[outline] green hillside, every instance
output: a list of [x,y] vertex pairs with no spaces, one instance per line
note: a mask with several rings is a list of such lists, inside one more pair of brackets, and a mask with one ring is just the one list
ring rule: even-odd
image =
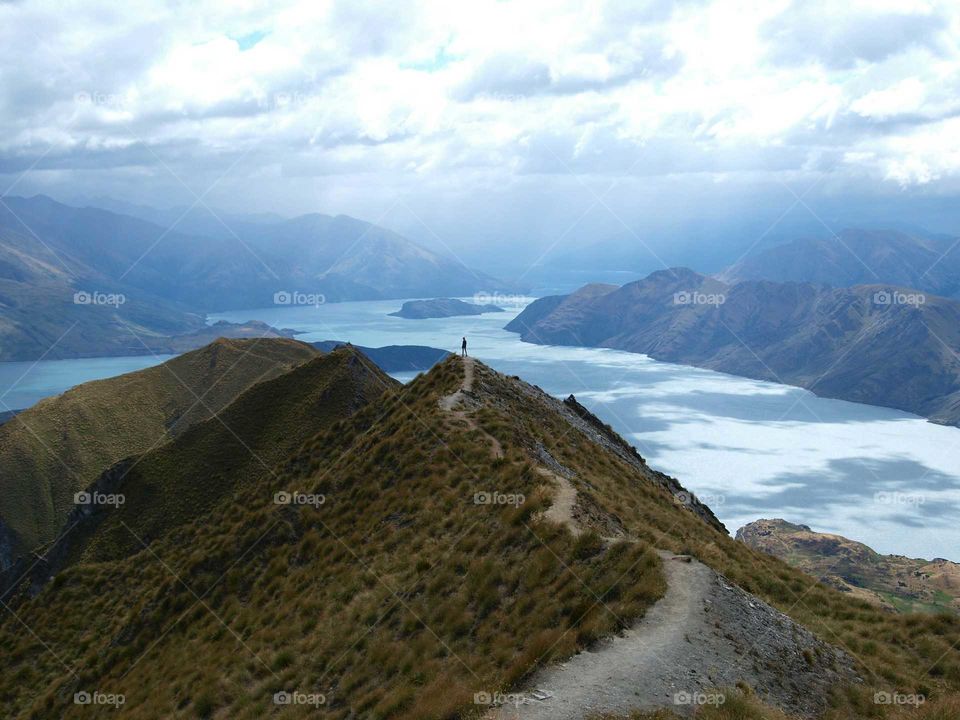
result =
[[113,378],[83,384],[55,397],[46,399],[0,426],[0,530],[12,537],[12,547],[0,555],[0,568],[7,568],[17,555],[53,541],[74,505],[74,493],[87,487],[107,468],[123,458],[149,450],[182,433],[193,424],[214,415],[255,382],[279,375],[319,354],[313,347],[293,340],[273,339],[221,340],[154,367]]
[[233,493],[276,473],[275,465],[289,456],[306,440],[400,384],[355,350],[345,347],[313,359],[280,376],[252,386],[214,418],[197,423],[170,442],[116,465],[95,484],[105,493],[123,493],[124,504],[115,509],[92,514],[77,526],[54,553],[59,568],[77,561],[101,561],[138,553],[145,544],[182,524],[212,512],[216,504],[232,498]]
[[[124,559],[76,564],[59,574],[34,597],[19,597],[0,625],[0,700],[13,718],[88,717],[95,709],[73,703],[75,692],[122,693],[124,716],[136,718],[448,718],[481,716],[474,694],[514,689],[535,670],[609,636],[644,616],[666,591],[665,568],[655,549],[690,554],[848,653],[864,680],[819,699],[830,718],[894,717],[871,699],[876,688],[923,693],[930,708],[945,708],[960,684],[960,619],[947,616],[894,616],[815,582],[809,576],[731,539],[675,482],[656,472],[573,402],[563,403],[481,364],[450,358],[406,386],[390,388],[376,400],[318,432],[272,472],[238,486],[193,519],[152,536],[147,548]],[[201,464],[211,446],[184,438],[172,445],[166,466],[175,485],[194,472],[198,484],[215,479],[222,456]],[[267,411],[250,392],[238,400],[255,419]],[[283,691],[322,705],[275,703]],[[297,504],[275,502],[278,491],[316,501]],[[270,402],[297,407],[278,384]],[[575,494],[565,511],[560,499],[567,488]],[[823,660],[807,649],[806,660],[813,668]],[[191,472],[172,472],[182,462]],[[212,422],[195,430],[212,433]]]

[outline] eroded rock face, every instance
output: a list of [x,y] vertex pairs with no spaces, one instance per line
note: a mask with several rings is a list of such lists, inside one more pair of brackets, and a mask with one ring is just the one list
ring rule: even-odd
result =
[[805,525],[794,524],[781,519],[760,519],[737,530],[736,538],[749,546],[775,556],[836,588],[890,610],[960,611],[960,564],[940,558],[932,560],[909,558],[897,555],[882,555],[866,545],[839,535],[815,532]]

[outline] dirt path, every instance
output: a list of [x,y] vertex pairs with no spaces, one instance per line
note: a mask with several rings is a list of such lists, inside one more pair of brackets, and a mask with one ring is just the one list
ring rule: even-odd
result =
[[466,401],[472,392],[473,388],[475,364],[473,358],[465,357],[461,359],[464,369],[464,378],[460,388],[453,393],[440,398],[439,405],[441,409],[466,425],[468,429],[480,432],[487,438],[491,446],[491,454],[496,460],[504,457],[502,445],[496,438],[483,430],[463,407]]
[[515,718],[552,720],[581,719],[593,712],[627,712],[633,709],[672,705],[676,671],[689,647],[687,636],[707,594],[710,583],[710,572],[702,565],[677,561],[663,553],[668,589],[666,595],[651,608],[640,622],[621,637],[615,637],[603,643],[592,652],[582,652],[561,665],[547,667],[536,675],[530,683],[531,691],[522,694],[519,703],[506,704],[488,717],[506,720]]
[[[604,641],[558,665],[547,666],[535,674],[523,691],[509,696],[508,701],[485,716],[490,720],[581,720],[595,713],[621,713],[667,707],[684,716],[692,716],[698,705],[721,700],[716,688],[730,688],[742,679],[773,704],[806,717],[822,711],[830,684],[857,679],[848,657],[816,639],[811,633],[753,596],[733,586],[708,567],[688,557],[661,551],[668,588],[666,593],[627,633]],[[815,660],[807,659],[812,650]]]
[[565,525],[574,536],[579,536],[582,532],[572,513],[576,504],[577,492],[568,479],[544,467],[537,467],[536,471],[541,475],[551,480],[555,486],[555,493],[551,507],[543,515],[546,519],[559,524]]
[[[472,357],[463,357],[462,361],[464,372],[464,378],[460,387],[454,392],[441,398],[439,404],[441,409],[466,425],[469,429],[483,433],[487,438],[491,446],[491,453],[494,458],[503,458],[504,454],[501,443],[482,429],[464,407],[472,393],[475,374],[475,363]],[[551,521],[567,526],[572,534],[579,537],[581,530],[573,516],[577,493],[575,489],[568,479],[542,466],[537,466],[536,470],[539,474],[550,480],[555,487],[556,492],[551,508],[544,513],[544,517]]]

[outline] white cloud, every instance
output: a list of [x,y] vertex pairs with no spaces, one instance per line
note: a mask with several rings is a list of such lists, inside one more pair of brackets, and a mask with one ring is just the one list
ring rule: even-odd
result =
[[851,104],[850,109],[864,117],[882,120],[900,114],[913,113],[922,109],[926,94],[926,88],[923,82],[917,77],[909,77],[888,88],[871,91]]
[[[435,0],[390,5],[349,1],[280,0],[267,4],[204,0],[175,10],[160,0],[136,2],[29,0],[0,7],[0,170],[14,176],[43,155],[24,186],[102,183],[112,193],[131,175],[174,186],[167,168],[202,190],[245,152],[249,153],[218,187],[226,204],[249,205],[283,196],[291,210],[316,209],[318,190],[351,208],[365,203],[362,192],[399,195],[426,204],[436,188],[456,188],[461,203],[476,202],[479,189],[515,187],[547,194],[577,178],[699,176],[730,181],[826,172],[896,185],[935,184],[960,173],[948,147],[956,145],[952,117],[958,113],[960,10],[953,3],[917,0],[842,3],[777,0],[716,0],[638,3],[627,0],[524,0],[453,3]],[[274,178],[268,193],[260,186],[264,177]],[[540,175],[536,189],[521,178]]]

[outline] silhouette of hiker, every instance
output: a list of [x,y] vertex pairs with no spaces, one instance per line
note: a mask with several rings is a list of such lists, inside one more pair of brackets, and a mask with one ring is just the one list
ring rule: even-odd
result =
[[467,342],[465,337],[463,337],[461,347],[461,356],[466,358],[467,354]]

